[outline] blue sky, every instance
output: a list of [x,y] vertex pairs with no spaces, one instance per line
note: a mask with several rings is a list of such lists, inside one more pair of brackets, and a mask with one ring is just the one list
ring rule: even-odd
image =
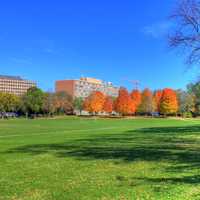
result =
[[24,78],[34,80],[38,82],[38,86],[45,90],[53,90],[55,80],[77,78],[84,76],[94,77],[113,82],[117,86],[123,85],[130,89],[132,88],[132,83],[127,80],[139,80],[141,88],[148,87],[155,89],[167,87],[180,88],[184,88],[188,83],[196,78],[198,72],[194,69],[188,70],[184,63],[184,58],[177,55],[177,53],[168,49],[165,35],[172,25],[168,20],[168,16],[175,5],[175,0],[156,0],[152,1],[148,0],[126,0],[122,1],[112,0],[91,1],[87,0],[81,0],[67,1],[69,0],[45,1],[34,0],[26,1],[2,1],[0,8],[0,74],[13,75],[20,75]]

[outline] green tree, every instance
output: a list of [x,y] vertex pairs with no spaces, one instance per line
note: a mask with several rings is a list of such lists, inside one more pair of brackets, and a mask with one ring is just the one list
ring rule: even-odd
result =
[[194,96],[195,110],[195,115],[200,115],[200,81],[197,81],[199,82],[189,84],[187,87],[188,93]]
[[17,96],[13,94],[7,93],[2,93],[1,91],[0,96],[0,112],[17,112],[19,107],[20,102],[20,98]]
[[5,98],[5,93],[2,93],[1,91],[0,96],[0,112],[5,112],[6,110],[5,106],[6,102],[5,104],[6,101]]
[[73,105],[74,109],[79,111],[80,115],[81,115],[83,108],[83,102],[84,102],[83,98],[79,97],[76,97],[74,100]]
[[42,110],[44,99],[44,94],[42,90],[36,87],[31,87],[33,88],[28,89],[27,93],[22,97],[22,109],[28,114],[36,114],[41,112]]
[[176,91],[179,105],[179,108],[178,113],[183,116],[186,115],[192,114],[195,110],[195,96],[191,93],[189,93],[185,91],[181,90],[178,90]]

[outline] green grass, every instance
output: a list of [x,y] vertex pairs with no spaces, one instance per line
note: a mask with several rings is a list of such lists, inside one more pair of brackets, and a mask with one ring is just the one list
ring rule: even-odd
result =
[[85,119],[69,117],[61,119],[47,119],[27,120],[23,119],[13,120],[0,120],[0,200],[137,200],[154,199],[165,200],[170,199],[175,200],[200,199],[200,121],[196,120],[154,119]]

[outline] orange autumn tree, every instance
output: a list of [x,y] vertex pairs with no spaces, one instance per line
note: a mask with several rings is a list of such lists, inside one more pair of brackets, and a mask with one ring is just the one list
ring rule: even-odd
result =
[[137,112],[139,106],[141,103],[141,92],[138,90],[136,89],[132,91],[130,95],[135,105],[135,108]]
[[85,99],[84,105],[84,109],[89,112],[92,113],[97,113],[103,111],[104,101],[105,103],[105,97],[103,93],[99,91],[95,91],[91,93],[88,98]]
[[105,99],[104,106],[103,105],[103,110],[108,113],[112,113],[113,109],[113,99],[111,97],[107,96]]
[[160,112],[160,107],[162,95],[162,92],[163,94],[162,90],[157,90],[154,95],[155,106],[155,110],[158,112]]
[[128,92],[126,88],[120,88],[118,97],[117,98],[115,102],[115,108],[116,112],[120,113],[122,115],[127,115],[135,113],[135,105]]
[[178,109],[178,104],[176,92],[172,89],[168,88],[165,88],[163,91],[163,92],[160,105],[160,112],[165,115],[172,114],[173,114],[177,113]]
[[130,96],[129,97],[128,101],[129,109],[129,114],[135,114],[136,110],[135,102],[134,102]]

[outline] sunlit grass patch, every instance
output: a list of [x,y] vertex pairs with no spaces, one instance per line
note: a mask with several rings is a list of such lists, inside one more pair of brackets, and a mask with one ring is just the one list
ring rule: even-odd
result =
[[74,200],[126,199],[130,200],[139,199],[199,199],[200,179],[200,124],[196,121],[184,121],[173,119],[116,119],[109,120],[101,119],[91,119],[83,120],[79,118],[61,118],[52,120],[45,119],[37,120],[8,120],[0,121],[0,141],[0,200],[7,200],[14,199],[19,200],[34,199],[41,200],[61,200],[65,199]]

